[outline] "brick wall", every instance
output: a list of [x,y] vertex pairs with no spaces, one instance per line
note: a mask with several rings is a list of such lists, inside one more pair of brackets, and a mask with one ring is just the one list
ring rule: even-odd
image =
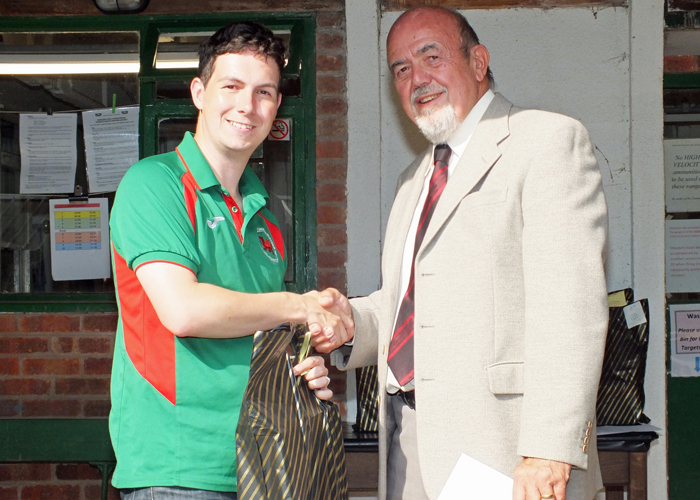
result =
[[[77,314],[28,314],[0,313],[0,418],[43,417],[106,417],[109,412],[109,381],[117,317],[115,313],[81,315]],[[0,500],[88,500],[99,499],[101,494],[101,476],[98,470],[88,465],[64,464],[0,464]],[[111,498],[119,498],[114,490]]]

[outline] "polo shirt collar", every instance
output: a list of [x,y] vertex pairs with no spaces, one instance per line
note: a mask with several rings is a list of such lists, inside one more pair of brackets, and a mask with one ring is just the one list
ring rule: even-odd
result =
[[[193,137],[192,132],[186,132],[184,137],[178,148],[181,155],[200,189],[204,190],[212,187],[216,187],[223,191],[223,188],[214,173]],[[246,166],[239,182],[239,188],[241,195],[244,199],[244,210],[247,209],[245,200],[248,196],[259,197],[263,198],[262,206],[269,197],[264,187],[256,175],[249,166]]]

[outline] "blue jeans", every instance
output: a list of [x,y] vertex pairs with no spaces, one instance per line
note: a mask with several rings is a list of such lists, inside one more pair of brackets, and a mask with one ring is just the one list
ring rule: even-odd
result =
[[127,489],[120,490],[121,500],[236,500],[238,495],[234,492],[222,492],[176,487],[145,487],[147,488]]

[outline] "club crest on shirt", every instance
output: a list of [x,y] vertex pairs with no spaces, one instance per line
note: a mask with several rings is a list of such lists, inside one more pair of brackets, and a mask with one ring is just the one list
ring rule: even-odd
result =
[[266,228],[262,227],[258,227],[257,230],[260,243],[265,255],[273,262],[277,263],[279,260],[279,256],[272,239]]

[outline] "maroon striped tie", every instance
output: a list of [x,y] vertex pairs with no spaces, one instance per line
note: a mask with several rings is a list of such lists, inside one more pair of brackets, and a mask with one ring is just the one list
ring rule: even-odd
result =
[[446,143],[435,146],[435,164],[431,178],[429,189],[417,228],[409,283],[407,289],[400,305],[393,336],[389,347],[388,364],[400,385],[404,386],[414,378],[414,311],[415,257],[420,247],[439,198],[445,187],[448,176],[448,163],[452,151]]

